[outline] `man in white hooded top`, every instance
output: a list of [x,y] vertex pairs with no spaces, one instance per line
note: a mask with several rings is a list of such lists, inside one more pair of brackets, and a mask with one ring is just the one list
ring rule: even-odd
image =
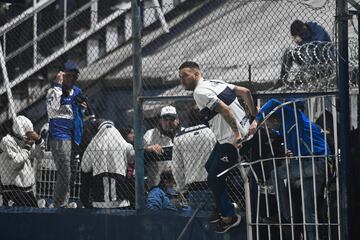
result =
[[84,153],[81,164],[81,168],[85,175],[92,175],[87,178],[89,180],[82,183],[87,189],[82,189],[81,198],[83,203],[87,203],[85,207],[106,208],[115,208],[122,207],[123,200],[128,199],[127,196],[133,190],[128,187],[125,176],[128,163],[133,160],[134,153],[133,146],[125,141],[119,131],[115,128],[114,123],[110,121],[100,120],[98,131],[87,147]]
[[33,187],[35,183],[35,176],[33,166],[33,161],[36,159],[42,158],[45,148],[45,143],[38,134],[34,131],[32,122],[24,116],[18,116],[13,120],[12,132],[3,137],[0,142],[1,155],[0,160],[0,175],[3,188],[3,197],[5,205],[20,206],[26,206],[37,207],[37,202],[33,191]]

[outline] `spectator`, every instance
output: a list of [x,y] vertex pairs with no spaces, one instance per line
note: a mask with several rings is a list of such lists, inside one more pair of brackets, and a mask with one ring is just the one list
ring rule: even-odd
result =
[[[118,130],[114,126],[113,122],[102,120],[97,120],[99,124],[98,131],[87,147],[82,159],[81,168],[84,174],[85,174],[82,182],[81,199],[86,207],[107,208],[117,208],[122,206],[122,201],[129,198],[127,197],[133,189],[128,189],[127,183],[125,178],[127,163],[132,160],[134,153],[133,146],[125,141]],[[90,197],[92,194],[92,200]]]
[[45,143],[38,134],[34,131],[32,122],[27,118],[23,116],[17,116],[14,120],[12,128],[12,133],[7,135],[1,139],[0,146],[1,152],[1,160],[0,175],[3,188],[3,197],[5,205],[11,205],[12,201],[14,206],[24,206],[37,207],[37,202],[33,191],[33,187],[35,183],[35,173],[33,167],[33,161],[42,157],[45,149]]
[[[129,143],[134,146],[134,140],[135,136],[134,129],[130,126],[128,126],[128,127],[120,129],[120,132],[124,139]],[[135,163],[133,162],[129,163],[128,163],[126,176],[128,179],[130,185],[132,184],[134,188],[135,186],[135,181],[134,177],[135,173]]]
[[207,177],[207,173],[204,166],[209,157],[211,152],[215,145],[216,139],[212,131],[204,125],[195,126],[183,129],[174,139],[173,157],[171,167],[177,187],[180,192],[188,192],[188,198],[189,204],[192,208],[196,208],[203,204],[202,209],[211,211],[214,210],[214,206],[212,194],[209,189],[206,181]]
[[79,71],[76,63],[70,61],[65,64],[64,72],[59,72],[54,83],[47,93],[47,109],[49,122],[50,145],[57,171],[57,175],[54,193],[54,203],[55,207],[66,207],[68,203],[70,191],[70,184],[75,176],[71,173],[74,173],[76,169],[74,157],[72,156],[73,148],[79,145],[81,141],[83,128],[83,110],[87,108],[87,104],[85,100],[81,89],[73,84],[78,80]]
[[129,143],[133,145],[134,145],[134,140],[135,136],[134,129],[130,126],[128,126],[128,127],[120,129],[120,132],[124,139]]
[[188,90],[194,91],[194,98],[196,103],[199,108],[205,122],[210,128],[216,137],[217,142],[205,166],[208,173],[208,184],[213,193],[217,209],[209,221],[216,224],[215,232],[220,233],[224,233],[230,229],[239,225],[241,220],[241,216],[235,213],[234,206],[231,202],[227,190],[226,180],[228,173],[218,177],[220,173],[236,164],[238,160],[238,148],[242,147],[241,141],[247,135],[247,126],[249,126],[249,121],[243,106],[239,102],[237,98],[239,96],[243,99],[252,115],[255,115],[257,112],[249,89],[237,86],[216,80],[203,80],[199,64],[189,61],[181,64],[179,68],[179,74],[182,85]]
[[[320,45],[331,41],[330,36],[322,26],[315,22],[309,22],[305,23],[299,20],[296,20],[291,24],[290,31],[294,43],[300,46],[307,43],[312,43],[320,47]],[[292,49],[287,49],[282,57],[282,61],[280,77],[279,81],[274,85],[279,86],[287,81],[289,76],[289,72],[292,67],[294,61],[299,65],[303,65],[302,58],[295,58],[292,53]],[[305,53],[299,52],[300,55],[307,54]],[[320,56],[315,59],[322,59]]]
[[157,127],[149,130],[145,133],[144,138],[144,144],[145,152],[150,153],[145,155],[150,157],[146,159],[146,170],[148,178],[148,184],[150,187],[154,186],[158,184],[160,179],[160,175],[164,170],[168,170],[170,166],[169,161],[171,157],[173,143],[173,139],[176,133],[180,128],[180,124],[176,109],[172,106],[166,106],[161,109],[160,118],[159,122]]
[[178,193],[174,189],[175,181],[171,172],[167,170],[161,173],[160,177],[160,181],[158,185],[152,188],[148,195],[147,204],[147,209],[152,210],[189,210],[182,204]]
[[[314,198],[318,197],[325,179],[325,170],[326,164],[323,156],[331,154],[330,146],[325,142],[323,133],[319,127],[308,119],[304,112],[298,110],[291,106],[287,105],[283,107],[284,111],[284,122],[282,122],[282,111],[280,108],[271,115],[266,122],[268,127],[277,131],[281,136],[285,133],[287,147],[293,157],[302,156],[314,156],[315,172],[313,172],[312,157],[302,158],[303,188],[303,192],[305,215],[306,224],[315,224]],[[272,180],[276,187],[279,197],[278,201],[282,217],[285,222],[290,222],[290,212],[288,191],[284,182],[288,177],[286,164],[278,167],[271,174]],[[258,125],[263,119],[263,115],[267,115],[282,102],[276,99],[271,99],[263,106],[257,115],[250,128],[249,132],[254,134]],[[299,158],[293,158],[288,164],[290,180],[300,180]],[[316,239],[315,229],[314,225],[306,225],[308,237],[311,240]],[[272,223],[280,221],[273,217],[265,220]],[[316,196],[314,196],[314,185],[316,189]],[[313,181],[314,174],[316,178],[315,184]]]

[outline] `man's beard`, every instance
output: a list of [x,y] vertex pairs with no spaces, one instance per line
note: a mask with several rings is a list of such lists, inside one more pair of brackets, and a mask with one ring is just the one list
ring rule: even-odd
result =
[[194,91],[194,90],[196,87],[196,79],[194,78],[191,79],[191,84],[188,85],[190,86],[187,86],[186,85],[185,90],[190,91]]

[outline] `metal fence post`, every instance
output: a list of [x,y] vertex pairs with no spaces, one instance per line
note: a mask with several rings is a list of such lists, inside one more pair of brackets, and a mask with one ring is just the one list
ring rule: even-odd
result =
[[6,89],[7,97],[8,95],[9,117],[12,118],[12,119],[16,117],[16,112],[15,108],[14,99],[12,93],[11,87],[7,70],[6,66],[6,62],[5,58],[1,44],[0,45],[0,62],[3,76],[4,80],[4,85]]
[[132,7],[133,49],[133,100],[134,116],[133,123],[134,121],[135,141],[135,164],[136,178],[135,182],[136,202],[136,209],[139,210],[144,209],[145,204],[144,193],[144,159],[143,140],[142,121],[143,117],[142,108],[142,102],[140,98],[142,94],[142,64],[141,41],[141,7],[140,0],[132,0]]
[[338,49],[337,59],[338,61],[337,71],[340,106],[340,147],[341,151],[340,182],[340,187],[341,223],[340,225],[341,229],[341,240],[347,240],[354,239],[352,235],[351,216],[352,207],[351,200],[351,191],[350,184],[352,172],[349,153],[350,118],[349,99],[349,77],[348,54],[348,19],[347,0],[336,0],[336,8],[338,39],[337,45]]

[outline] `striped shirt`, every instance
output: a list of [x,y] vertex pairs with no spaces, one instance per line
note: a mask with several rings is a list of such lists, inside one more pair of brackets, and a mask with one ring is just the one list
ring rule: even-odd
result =
[[217,80],[207,80],[201,79],[198,84],[194,91],[194,98],[196,103],[199,108],[205,124],[207,124],[212,131],[215,135],[217,140],[220,144],[229,143],[233,143],[235,137],[233,132],[231,128],[224,118],[219,114],[215,110],[215,106],[216,107],[220,100],[230,107],[235,116],[239,130],[243,138],[247,134],[250,124],[249,119],[246,114],[244,109],[239,102],[235,93],[234,89],[235,85],[225,83],[225,82]]

